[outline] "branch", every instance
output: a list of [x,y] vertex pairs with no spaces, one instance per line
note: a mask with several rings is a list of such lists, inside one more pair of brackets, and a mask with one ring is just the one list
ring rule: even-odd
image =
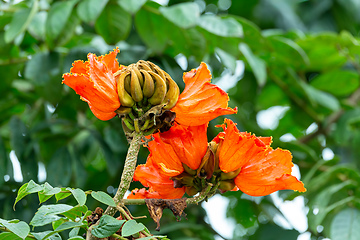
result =
[[320,123],[321,123],[321,119],[319,118],[317,114],[313,109],[309,108],[306,102],[302,99],[296,95],[289,89],[288,85],[284,83],[281,79],[274,74],[269,73],[269,75],[273,81],[273,82],[277,84],[292,101],[301,108],[302,108],[304,112],[312,118],[315,122]]
[[[304,143],[304,144],[308,142],[317,136],[321,134],[325,134],[326,135],[331,131],[331,127],[333,123],[334,123],[342,116],[345,111],[344,109],[340,109],[332,114],[327,118],[325,122],[324,127],[319,126],[318,130],[308,135],[304,136],[298,140],[300,143]],[[360,99],[360,88],[358,88],[350,97],[346,99],[346,101],[350,106],[355,107],[358,103]]]
[[[117,191],[113,199],[117,205],[121,202],[126,192],[129,188],[132,181],[136,165],[138,153],[140,149],[141,143],[142,134],[134,132],[133,134],[133,138],[130,143],[130,144],[126,158],[124,167],[119,186]],[[110,215],[113,216],[116,212],[117,211],[116,207],[114,207],[108,206],[104,214]]]
[[[129,188],[132,181],[136,165],[138,153],[140,149],[141,143],[142,134],[134,132],[132,135],[132,139],[128,150],[125,162],[123,171],[118,189],[113,199],[118,206],[121,202],[126,192]],[[104,214],[112,216],[116,215],[115,214],[118,210],[116,207],[108,206]],[[93,240],[98,239],[90,233],[92,228],[90,227],[87,232],[87,236],[86,239],[89,240]]]
[[[213,184],[208,184],[208,185],[198,196],[191,198],[187,198],[186,201],[187,204],[198,204],[198,203],[206,198],[210,197],[213,195]],[[145,203],[145,199],[123,199],[121,202],[121,204],[126,205],[144,205]],[[217,186],[215,186],[215,191],[217,189]],[[214,194],[215,192],[214,190]]]

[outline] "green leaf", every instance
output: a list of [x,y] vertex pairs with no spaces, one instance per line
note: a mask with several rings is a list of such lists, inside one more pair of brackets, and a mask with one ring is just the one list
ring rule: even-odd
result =
[[273,223],[270,223],[266,224],[261,224],[254,234],[247,239],[252,240],[295,240],[299,237],[299,232],[293,229],[291,230],[285,229]]
[[43,187],[42,187],[34,182],[35,181],[31,180],[23,185],[22,185],[18,191],[18,193],[14,204],[13,206],[14,210],[15,208],[16,203],[29,194],[38,192],[43,190]]
[[79,235],[80,227],[75,227],[77,228],[73,228],[69,233],[69,238],[71,239],[77,237],[81,237],[77,235]]
[[[36,86],[44,86],[49,83],[53,74],[57,74],[58,71],[59,73],[59,55],[58,53],[50,52],[52,53],[46,52],[40,52],[34,55],[33,55],[26,65],[24,74],[26,79],[30,79],[32,83]],[[46,69],[45,73],[44,69]]]
[[[38,240],[44,240],[44,237],[52,231],[44,231],[46,232],[32,233],[31,234]],[[57,233],[53,235],[52,235],[48,238],[45,240],[62,240],[61,236]]]
[[159,14],[155,12],[146,10],[144,8],[139,10],[135,16],[135,26],[139,35],[146,45],[150,48],[156,53],[162,53],[165,48],[168,41],[168,37],[165,33],[171,31],[169,27],[169,21]]
[[152,236],[139,238],[137,239],[144,240],[148,240],[156,238],[167,240],[169,239],[165,237],[167,236],[161,235],[154,235]]
[[53,205],[44,205],[40,207],[32,219],[30,223],[32,225],[35,227],[38,226],[43,226],[59,219],[61,218],[56,214],[61,214],[70,210],[74,208],[72,206],[64,204],[55,204]]
[[342,70],[334,70],[329,72],[323,73],[317,76],[311,80],[310,85],[320,90],[328,92],[336,96],[345,96],[350,94],[356,90],[359,86],[359,76],[356,72],[352,71]]
[[170,6],[171,7],[160,7],[159,9],[163,16],[176,25],[182,28],[189,28],[195,26],[200,16],[200,11],[198,5],[199,4],[189,2],[187,3],[182,3]]
[[45,239],[50,236],[56,233],[62,232],[62,231],[75,228],[78,227],[85,226],[84,224],[77,222],[64,222],[53,231],[50,232],[43,237]]
[[41,192],[38,192],[39,203],[41,204],[45,202],[53,196],[51,195],[46,195]]
[[80,236],[75,236],[68,239],[69,240],[84,240],[84,238]]
[[231,70],[233,74],[234,72],[235,74],[236,66],[236,58],[230,54],[226,52],[219,48],[216,48],[215,51],[216,53],[219,57],[224,66]]
[[99,224],[92,229],[92,234],[97,237],[99,238],[103,238],[108,237],[120,229],[120,227],[124,224],[125,220],[118,220],[111,216],[107,215],[103,215],[100,219]]
[[[326,188],[316,195],[309,203],[310,209],[308,217],[309,224],[309,228],[314,231],[316,231],[316,227],[321,224],[331,209],[327,208],[334,194],[349,186],[353,184],[352,181],[346,181],[339,184],[334,184]],[[314,213],[315,208],[318,213],[314,214]]]
[[288,106],[290,105],[290,101],[289,99],[282,89],[275,84],[268,82],[257,96],[257,100],[256,102],[260,110],[265,109],[267,109],[273,106]]
[[333,240],[356,240],[360,239],[360,212],[358,209],[352,208],[347,208],[337,214],[334,218],[331,223],[330,232],[330,238]]
[[333,96],[327,93],[317,89],[310,85],[303,82],[299,82],[301,86],[306,93],[310,100],[313,105],[315,106],[319,105],[328,109],[332,111],[336,111],[340,109],[340,104],[338,100]]
[[41,11],[37,13],[36,13],[28,27],[28,32],[34,37],[40,40],[45,40],[45,27],[47,16],[47,12],[45,11]]
[[111,196],[104,192],[100,191],[97,192],[93,191],[92,190],[91,196],[98,201],[110,206],[115,207],[116,207],[116,205],[114,201],[111,197]]
[[104,154],[107,165],[108,172],[109,172],[111,176],[115,176],[117,170],[121,163],[119,161],[113,160],[118,158],[115,154],[111,149],[102,136],[99,132],[95,131],[91,131],[92,134],[96,139],[99,143],[101,147]]
[[195,56],[195,58],[201,61],[206,53],[206,40],[204,36],[199,32],[197,28],[184,29],[176,26],[169,22],[167,27],[171,28],[171,31],[168,31],[168,35],[169,39],[176,39],[176,41],[169,42],[169,46],[167,47],[166,51],[169,55],[174,57],[180,53],[184,54],[186,57],[190,57]]
[[43,193],[46,195],[53,195],[59,193],[61,190],[61,188],[57,187],[53,188],[49,183],[45,182],[43,185],[44,189]]
[[118,2],[122,8],[123,8],[128,12],[132,14],[134,14],[145,4],[147,0],[136,0],[138,1],[130,0],[118,0]]
[[308,64],[309,66],[309,61],[308,57],[303,49],[296,43],[288,38],[276,36],[272,36],[267,39],[269,43],[271,43],[272,50],[271,55],[271,61],[272,61],[276,64],[284,64],[293,66],[304,69]]
[[233,18],[230,17],[224,18],[214,15],[202,15],[199,20],[199,21],[198,25],[209,32],[219,36],[228,37],[239,37],[239,38],[243,36],[243,33],[241,25]]
[[296,43],[304,50],[310,61],[308,68],[308,70],[317,71],[332,70],[341,67],[347,61],[347,57],[343,54],[339,54],[339,47],[338,49],[339,41],[337,35],[334,33],[321,33],[321,34],[310,36],[306,38],[299,39]]
[[76,189],[70,189],[71,192],[74,197],[80,206],[84,205],[86,203],[86,199],[87,197],[84,191],[78,188]]
[[70,181],[72,172],[71,165],[72,161],[71,156],[67,147],[61,147],[55,152],[51,158],[49,164],[48,162],[47,171],[50,172],[61,172],[61,174],[49,174],[47,177],[47,181],[53,185],[67,186]]
[[82,217],[88,210],[87,206],[77,206],[67,211],[62,213],[62,215],[63,215],[69,219],[73,221],[76,221],[76,219]]
[[52,221],[52,226],[54,230],[58,227],[65,222],[69,221],[68,220],[64,218],[61,218],[57,220],[53,222]]
[[357,135],[359,135],[359,130],[360,128],[355,126],[359,125],[360,119],[359,120],[360,112],[360,108],[356,108],[345,112],[336,123],[337,126],[334,133],[334,137],[338,145],[343,146],[349,146],[349,143],[353,142],[356,138]]
[[46,22],[45,29],[46,27],[46,38],[47,42],[51,47],[53,44],[54,40],[58,38],[60,34],[64,29],[67,22],[75,5],[78,1],[79,0],[68,0],[70,1],[66,1],[56,2],[51,5]]
[[11,23],[10,22],[9,27],[5,32],[5,42],[9,43],[10,42],[14,40],[16,36],[17,36],[26,30],[27,27],[36,13],[38,9],[38,0],[34,0],[31,9],[22,9],[14,13]]
[[28,234],[29,234],[30,230],[30,228],[26,222],[20,221],[16,223],[11,223],[8,221],[4,220],[0,218],[0,224],[2,225],[10,231],[15,234],[19,237],[23,239],[25,239]]
[[34,216],[30,222],[30,225],[35,226],[33,227],[43,226],[51,223],[60,219],[62,218],[58,216],[53,214],[47,214],[44,212],[37,212]]
[[101,35],[108,44],[115,44],[120,41],[126,39],[131,29],[132,23],[131,19],[131,15],[118,5],[114,3],[110,2],[105,8],[102,12],[98,18],[95,23],[95,28],[97,32]]
[[[4,233],[0,233],[0,240],[21,240],[23,239],[19,237],[15,234],[11,232],[2,232]],[[28,238],[26,238],[26,240],[30,239]]]
[[227,216],[233,218],[244,227],[247,228],[253,227],[257,222],[257,216],[259,213],[254,202],[246,199],[238,199],[231,197],[230,200],[227,211]]
[[46,182],[42,185],[41,185],[43,188],[43,190],[39,192],[38,191],[39,200],[40,204],[46,201],[50,198],[55,194],[60,192],[62,190],[58,187],[54,188],[49,184]]
[[265,85],[267,77],[266,69],[266,65],[264,61],[252,53],[251,49],[246,45],[246,44],[242,43],[239,45],[239,49],[242,53],[246,59],[249,65],[250,66],[255,77],[259,86],[261,86]]
[[128,222],[127,220],[122,228],[121,234],[123,237],[127,237],[137,233],[143,230],[146,227],[143,224],[139,223],[138,223],[134,220],[129,220]]
[[265,40],[261,33],[261,29],[256,25],[252,22],[244,18],[243,18],[236,16],[235,19],[239,22],[243,29],[244,34],[243,39],[244,43],[246,43],[250,48],[255,50],[261,48],[265,47]]
[[38,212],[44,212],[49,215],[52,214],[60,214],[68,211],[74,208],[75,207],[65,204],[53,204],[49,205],[44,205],[39,208]]
[[108,2],[108,0],[82,0],[77,7],[77,13],[81,20],[88,23],[91,23],[95,21],[103,10],[106,5]]
[[[55,193],[55,197],[57,201],[61,200],[65,198],[66,198],[71,195],[71,193],[65,192],[60,192],[56,194]],[[67,189],[65,188],[61,188],[61,191],[67,191]]]

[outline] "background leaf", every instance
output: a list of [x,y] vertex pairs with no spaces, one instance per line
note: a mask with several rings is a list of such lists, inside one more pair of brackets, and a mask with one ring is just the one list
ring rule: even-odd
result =
[[33,2],[32,7],[29,9],[22,9],[16,12],[13,17],[8,29],[5,33],[5,42],[9,42],[13,41],[15,37],[19,35],[20,33],[24,32],[32,20],[38,9],[38,1],[36,0],[34,1]]
[[355,209],[348,208],[338,213],[334,218],[331,224],[331,231],[330,233],[331,239],[337,240],[344,239],[354,240],[359,238],[360,234],[359,228],[360,226],[360,214],[359,210]]
[[176,25],[182,28],[188,28],[196,25],[197,22],[200,15],[199,7],[196,3],[192,3],[188,2],[190,3],[183,3],[175,5],[168,7],[160,7],[159,9],[163,16]]
[[108,2],[108,0],[100,0],[102,1],[96,0],[83,0],[85,1],[81,1],[77,7],[77,12],[81,20],[88,23],[94,22],[98,17]]
[[114,3],[109,2],[98,18],[95,23],[95,28],[97,32],[101,35],[108,44],[114,44],[126,38],[130,32],[131,26],[131,15],[118,5]]

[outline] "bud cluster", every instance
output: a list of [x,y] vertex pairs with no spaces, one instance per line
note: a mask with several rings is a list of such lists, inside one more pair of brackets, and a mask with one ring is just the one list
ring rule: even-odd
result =
[[213,141],[209,143],[207,151],[203,158],[199,167],[197,170],[194,170],[187,166],[188,165],[183,164],[184,170],[181,174],[172,178],[175,188],[185,187],[186,193],[190,196],[192,196],[206,188],[209,182],[210,183],[217,187],[213,188],[216,190],[218,188],[222,192],[233,190],[236,186],[234,180],[236,176],[241,172],[241,168],[234,171],[225,173],[219,167],[219,152],[218,150],[221,143],[217,143]]
[[124,128],[126,132],[141,131],[146,134],[150,134],[159,129],[169,128],[169,126],[163,126],[169,124],[171,125],[175,117],[175,113],[171,113],[168,110],[174,107],[179,97],[179,88],[175,81],[171,78],[169,74],[164,71],[152,62],[140,60],[136,63],[123,68],[114,74],[117,84],[118,94],[121,106],[116,112],[123,120]]

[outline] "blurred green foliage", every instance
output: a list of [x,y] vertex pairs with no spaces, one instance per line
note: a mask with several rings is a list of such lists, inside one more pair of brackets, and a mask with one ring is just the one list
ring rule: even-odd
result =
[[[148,0],[71,0],[67,1],[37,0],[19,1],[1,0],[0,8],[0,219],[18,219],[29,222],[39,206],[36,197],[29,196],[17,204],[15,212],[12,208],[19,188],[25,181],[48,182],[53,186],[79,188],[86,190],[105,191],[112,195],[119,181],[128,145],[122,131],[120,121],[116,118],[106,122],[96,119],[83,101],[69,88],[61,84],[62,74],[68,72],[74,60],[85,59],[88,53],[104,54],[118,46],[121,51],[117,58],[121,64],[127,65],[141,59],[153,61],[164,69],[183,87],[182,72],[198,67],[201,60],[211,67],[214,82],[226,88],[230,96],[230,107],[239,106],[239,114],[230,116],[242,131],[252,132],[259,136],[273,136],[273,146],[289,149],[292,153],[308,191],[303,194],[308,222],[308,233],[312,239],[330,238],[334,240],[359,239],[360,159],[360,92],[359,88],[360,60],[360,6],[357,0],[233,0],[166,1],[164,5]],[[223,195],[230,200],[227,216],[236,222],[233,239],[267,240],[296,239],[300,233],[275,220],[283,214],[271,197],[249,198],[238,192],[229,192]],[[205,219],[207,212],[200,206],[189,206],[186,211],[188,219],[177,224],[170,213],[164,212],[161,234],[165,234],[171,239],[213,239],[218,234]],[[130,206],[133,216],[148,215],[144,206]],[[283,190],[279,195],[281,199],[291,201],[300,195]],[[14,174],[15,164],[9,159],[15,155],[20,163],[22,178]],[[150,218],[141,221],[150,229],[156,229]],[[139,164],[146,160],[147,152],[144,148],[140,153]],[[88,206],[94,210],[99,203],[88,199]],[[275,110],[282,112],[270,122]],[[211,130],[210,137],[214,136],[217,130]],[[218,119],[210,125],[219,124]],[[137,182],[132,187],[140,187]]]

